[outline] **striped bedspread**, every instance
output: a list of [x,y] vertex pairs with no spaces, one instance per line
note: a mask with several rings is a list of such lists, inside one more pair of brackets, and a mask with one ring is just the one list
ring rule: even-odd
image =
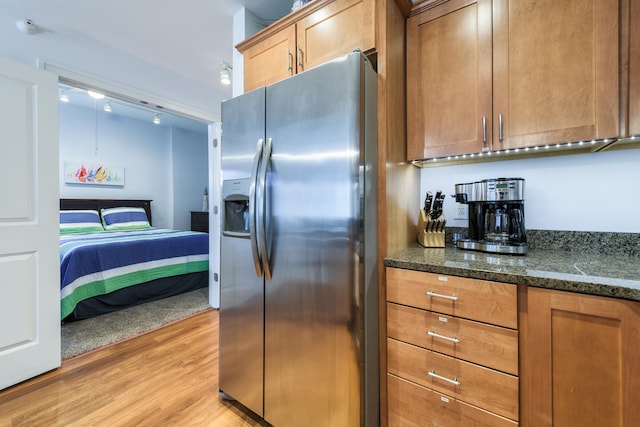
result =
[[91,233],[75,233],[60,236],[61,320],[66,317],[80,301],[130,286],[161,278],[208,270],[208,234],[204,233],[154,228],[122,231],[106,231]]

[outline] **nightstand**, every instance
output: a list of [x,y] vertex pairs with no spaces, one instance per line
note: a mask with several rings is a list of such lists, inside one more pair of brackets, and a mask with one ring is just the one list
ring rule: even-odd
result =
[[209,228],[209,211],[191,211],[191,231],[207,232],[208,234]]

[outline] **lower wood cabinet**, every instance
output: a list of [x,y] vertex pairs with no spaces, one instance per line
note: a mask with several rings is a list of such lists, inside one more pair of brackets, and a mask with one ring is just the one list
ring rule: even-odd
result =
[[414,427],[437,426],[492,427],[513,427],[518,426],[517,422],[497,415],[430,389],[406,380],[389,373],[387,377],[388,399],[388,426]]
[[[518,374],[518,334],[517,330],[502,327],[419,309],[398,304],[387,303],[387,334],[399,340],[434,351],[516,375]],[[448,339],[455,337],[455,341]]]
[[518,419],[518,377],[507,374],[436,352],[388,338],[388,373],[392,374],[456,399],[511,419]]
[[521,370],[522,410],[522,425],[562,427],[566,426],[613,427],[640,426],[640,406],[637,401],[640,391],[640,302],[528,287],[521,301],[523,307],[521,321],[521,331],[523,338]]
[[[640,302],[571,292],[499,283],[387,267],[387,364],[388,426],[445,426],[622,427],[640,426],[640,406],[636,403],[640,392]],[[517,311],[517,322],[512,321]]]
[[515,285],[391,268],[387,268],[387,340],[388,426],[516,426],[519,419],[519,347],[517,317],[517,289]]

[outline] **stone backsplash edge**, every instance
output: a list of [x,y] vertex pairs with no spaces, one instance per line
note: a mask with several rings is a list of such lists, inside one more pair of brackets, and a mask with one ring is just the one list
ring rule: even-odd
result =
[[[640,256],[640,233],[599,232],[577,231],[535,230],[527,230],[527,248],[533,250],[551,250],[574,251],[585,253],[618,256],[627,256],[636,257]],[[466,236],[467,228],[461,227],[445,227],[445,237],[447,245],[452,242],[454,232]]]

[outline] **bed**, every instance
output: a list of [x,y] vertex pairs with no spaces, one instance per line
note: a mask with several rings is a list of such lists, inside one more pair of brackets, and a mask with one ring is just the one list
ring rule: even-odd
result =
[[151,200],[87,199],[60,199],[60,285],[61,321],[70,321],[83,319],[186,292],[208,286],[208,233],[157,228],[152,226]]

